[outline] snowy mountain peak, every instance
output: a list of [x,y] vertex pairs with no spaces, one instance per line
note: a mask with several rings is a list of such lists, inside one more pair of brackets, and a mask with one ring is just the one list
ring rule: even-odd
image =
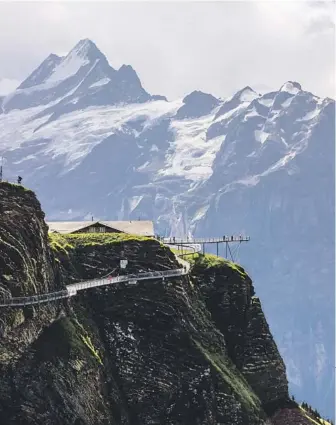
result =
[[216,104],[218,103],[218,99],[212,95],[211,94],[200,91],[194,91],[184,97],[183,101],[185,104],[188,103],[195,102],[210,101]]
[[[124,65],[117,71],[110,66],[106,58],[92,40],[84,39],[79,41],[65,57],[61,57],[52,54],[39,66],[17,90],[6,97],[2,102],[2,112],[6,113],[14,109],[25,109],[45,105],[49,106],[38,114],[42,116],[47,114],[52,115],[51,120],[73,110],[86,108],[95,105],[105,105],[147,102],[152,97],[143,88],[139,78],[134,69],[129,65]],[[156,96],[155,100],[166,98]]]
[[49,63],[47,62],[59,61],[63,59],[64,58],[53,53],[52,53],[46,58],[45,62],[46,62]]
[[50,53],[50,55],[45,59],[44,63],[48,64],[60,62],[63,58],[63,56],[59,56],[54,53]]
[[83,39],[81,39],[75,46],[73,49],[73,50],[78,52],[83,51],[87,51],[92,48],[97,48],[94,42],[91,40],[87,38]]
[[105,57],[91,40],[85,39],[78,42],[75,46],[64,58],[52,53],[46,58],[18,88],[19,89],[26,89],[38,86],[42,86],[38,89],[46,89],[67,79],[74,76],[83,67],[95,63],[100,60],[107,62]]
[[238,99],[242,102],[250,102],[259,97],[259,95],[249,86],[247,86],[237,92],[233,97],[233,98],[238,100]]
[[102,52],[101,52],[93,41],[89,39],[81,39],[69,53],[68,56],[76,56],[84,60],[88,60],[90,61],[102,59],[106,59]]
[[218,111],[216,115],[215,119],[226,116],[226,114],[231,113],[230,111],[237,111],[241,108],[246,106],[246,104],[249,104],[256,99],[260,97],[260,95],[254,91],[251,87],[247,86],[237,92],[233,95],[226,99]]
[[64,80],[77,74],[80,69],[88,65],[92,66],[100,60],[102,60],[107,63],[107,61],[105,57],[91,40],[85,39],[78,42],[72,50],[62,60],[54,70],[50,77],[48,78],[47,82],[58,82]]
[[282,85],[281,89],[280,87],[280,92],[286,92],[290,94],[295,95],[300,91],[302,90],[301,85],[297,82],[289,81]]
[[128,72],[129,73],[135,73],[135,71],[131,65],[128,65],[124,64],[119,68],[118,72],[124,73]]
[[18,88],[19,89],[27,89],[36,86],[41,86],[40,89],[44,89],[49,88],[44,84],[54,85],[59,83],[76,74],[83,67],[89,65],[94,65],[97,61],[101,61],[104,65],[108,66],[107,59],[97,47],[94,42],[88,39],[84,39],[79,41],[64,58],[52,53],[46,58]]
[[183,106],[177,111],[176,118],[180,119],[200,117],[209,114],[213,109],[219,105],[219,100],[211,94],[205,93],[201,91],[194,91],[183,98]]
[[121,80],[126,80],[129,82],[135,83],[137,84],[141,84],[140,80],[136,72],[131,65],[123,65],[121,66],[117,72],[118,72],[118,75]]
[[50,76],[53,72],[55,68],[59,65],[63,58],[56,55],[52,53],[29,75],[27,79],[22,82],[18,89],[26,89],[35,86],[43,84]]

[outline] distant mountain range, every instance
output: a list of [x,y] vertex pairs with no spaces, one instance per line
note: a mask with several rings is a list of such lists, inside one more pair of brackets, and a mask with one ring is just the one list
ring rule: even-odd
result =
[[297,397],[313,405],[324,415],[334,418],[334,311],[335,101],[329,98],[322,99],[302,89],[298,82],[286,82],[279,90],[261,95],[247,86],[229,98],[218,99],[210,94],[194,91],[183,99],[168,101],[164,96],[147,94],[133,68],[127,65],[115,70],[91,40],[81,40],[65,58],[52,54],[12,93],[0,99],[0,154],[5,157],[4,178],[13,179],[20,174],[25,184],[36,191],[49,220],[79,220],[94,217],[107,220],[138,219],[153,219],[156,224],[156,232],[165,235],[213,236],[238,233],[251,235],[251,242],[242,248],[239,259],[253,278],[273,333],[286,363],[291,389]]

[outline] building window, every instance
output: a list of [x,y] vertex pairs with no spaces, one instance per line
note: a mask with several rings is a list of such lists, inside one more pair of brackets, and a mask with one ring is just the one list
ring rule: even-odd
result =
[[105,233],[106,231],[106,227],[102,226],[96,227],[92,226],[88,228],[87,227],[87,232],[90,233]]

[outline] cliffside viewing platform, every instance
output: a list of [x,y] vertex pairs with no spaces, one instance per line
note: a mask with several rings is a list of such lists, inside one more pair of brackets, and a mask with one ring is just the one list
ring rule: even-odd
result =
[[[211,238],[177,238],[175,237],[165,238],[158,236],[153,237],[154,231],[154,225],[152,221],[95,221],[72,222],[47,222],[49,234],[53,236],[53,243],[57,245],[61,239],[74,237],[83,238],[94,244],[96,239],[101,242],[105,239],[110,242],[113,241],[121,243],[133,238],[141,240],[151,239],[155,239],[165,245],[178,248],[175,255],[182,268],[168,270],[152,271],[140,273],[123,274],[113,275],[114,270],[106,276],[65,285],[65,289],[36,295],[20,297],[11,297],[7,292],[0,302],[0,307],[19,307],[50,302],[75,296],[77,292],[103,286],[124,282],[134,284],[142,280],[148,280],[180,277],[189,274],[190,263],[179,258],[191,254],[198,254],[203,248],[203,256],[205,253],[205,244],[217,244],[217,258],[218,256],[218,244],[225,243],[248,242],[250,238],[242,235],[236,236],[227,236]],[[126,257],[122,254],[119,263],[119,269],[126,269],[128,262]],[[231,251],[229,250],[231,257],[233,257]],[[183,248],[190,252],[183,251]],[[179,248],[182,248],[181,253]]]
[[[216,423],[242,425],[298,425],[325,424],[318,413],[290,398],[285,365],[277,347],[250,276],[233,258],[250,238],[242,235],[202,238],[155,237],[154,222],[141,220],[115,221],[47,222],[35,194],[21,186],[0,183],[1,212],[0,217],[0,363],[2,370],[3,406],[8,405],[12,410],[0,409],[0,423],[6,425],[17,423],[36,425],[55,424],[55,413],[58,425],[111,424],[121,425],[163,423],[162,418],[169,418],[167,425],[205,424]],[[125,418],[137,411],[130,422],[119,421],[110,400],[121,400],[120,406],[125,407]],[[107,382],[119,382],[117,387],[106,387]],[[31,411],[31,397],[38,402]],[[232,260],[225,257],[225,246]],[[52,400],[48,394],[56,394]]]
[[236,235],[227,236],[208,238],[174,238],[176,237],[164,238],[159,237],[157,238],[166,244],[174,245],[193,244],[206,244],[219,243],[242,242],[246,242],[250,241],[250,237],[246,236]]

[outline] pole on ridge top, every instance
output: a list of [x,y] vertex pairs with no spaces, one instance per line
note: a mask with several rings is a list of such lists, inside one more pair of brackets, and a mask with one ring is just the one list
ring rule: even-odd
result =
[[1,156],[0,171],[0,182],[4,181],[3,180],[3,171],[4,159],[7,159],[3,156]]

